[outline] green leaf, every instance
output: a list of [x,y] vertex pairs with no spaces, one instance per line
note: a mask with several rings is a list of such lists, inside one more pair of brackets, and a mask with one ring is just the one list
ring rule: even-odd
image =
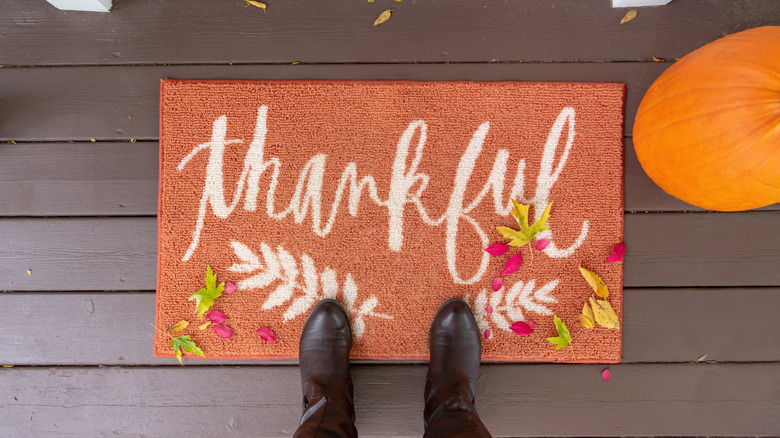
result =
[[510,228],[501,226],[495,227],[505,239],[512,239],[507,245],[516,247],[523,246],[529,242],[540,232],[550,228],[545,224],[550,217],[551,203],[544,210],[539,220],[529,226],[528,221],[528,215],[529,205],[520,204],[511,199],[513,206],[511,214],[516,220],[521,230],[514,230]]
[[202,350],[191,339],[189,335],[182,336],[171,338],[171,346],[174,350],[176,356],[180,363],[182,363],[182,350],[205,358],[206,357]]
[[554,322],[559,336],[547,338],[549,342],[556,346],[556,350],[562,349],[567,347],[571,343],[572,339],[568,330],[564,322],[556,315],[554,318]]
[[210,267],[211,266],[207,266],[207,273],[204,280],[206,287],[199,290],[189,297],[189,300],[195,300],[196,304],[196,312],[200,318],[213,304],[215,300],[221,296],[224,289],[224,282],[217,285],[216,282],[217,278]]

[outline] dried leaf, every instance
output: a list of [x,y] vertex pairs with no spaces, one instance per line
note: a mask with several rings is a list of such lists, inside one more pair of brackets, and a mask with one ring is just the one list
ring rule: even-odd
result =
[[601,374],[604,381],[608,382],[610,380],[611,376],[610,370],[608,369],[604,369]]
[[503,285],[503,281],[501,277],[495,277],[492,281],[491,285],[493,290],[497,291],[501,289]]
[[593,329],[595,325],[594,323],[595,317],[591,308],[587,302],[584,304],[582,312],[579,318],[580,321],[583,326],[588,329]]
[[206,315],[209,319],[215,323],[222,323],[226,321],[226,316],[224,313],[215,310],[208,313]]
[[487,328],[484,332],[484,338],[487,339],[490,337],[491,333],[492,332],[488,329]]
[[589,300],[597,323],[603,327],[610,329],[620,329],[619,319],[610,304],[610,303],[605,300],[597,300],[592,297]]
[[385,22],[391,17],[393,11],[394,10],[390,9],[381,13],[374,23],[374,27]]
[[483,249],[492,256],[500,256],[507,252],[509,248],[509,246],[505,244],[501,243],[495,243],[487,248]]
[[296,61],[291,64],[293,65],[300,65],[303,63],[300,61]]
[[175,337],[171,339],[170,345],[174,350],[176,356],[180,363],[182,363],[182,351],[191,353],[205,358],[206,357],[202,350],[191,340],[189,335],[185,335],[183,336]]
[[536,249],[541,251],[542,250],[546,249],[550,242],[550,239],[541,239],[537,241],[536,245]]
[[274,342],[275,340],[275,335],[271,329],[269,328],[261,328],[257,330],[256,331],[260,337],[264,340],[268,342]]
[[234,284],[230,282],[226,282],[228,283],[225,283],[225,287],[223,292],[226,294],[230,294],[235,292],[237,290],[237,286]]
[[531,334],[535,331],[525,322],[521,321],[517,321],[510,326],[510,330],[518,335],[522,336],[526,336]]
[[538,323],[534,320],[533,319],[529,319],[528,321],[528,325],[532,328],[534,329],[538,327]]
[[696,362],[704,362],[709,354],[705,353],[696,360]]
[[209,265],[207,267],[207,273],[205,279],[206,288],[202,288],[189,297],[189,300],[196,300],[196,312],[200,318],[213,304],[215,299],[220,297],[225,287],[224,283],[217,285],[216,282],[216,277]]
[[492,305],[488,305],[486,310],[487,314],[491,314],[493,313],[493,309]]
[[510,257],[505,264],[505,266],[500,275],[505,275],[510,274],[515,272],[519,269],[522,264],[522,253],[519,253],[514,256]]
[[568,330],[564,322],[556,315],[554,317],[554,323],[556,327],[558,333],[558,337],[552,337],[546,338],[549,342],[556,346],[556,350],[562,349],[567,347],[571,343],[572,339]]
[[27,272],[28,276],[32,276],[32,271],[33,270],[29,269],[25,272]]
[[621,25],[626,23],[634,19],[637,15],[637,10],[633,9],[630,9],[621,20],[620,23]]
[[203,324],[198,327],[199,330],[204,330],[213,322],[209,320],[210,321],[207,321]]
[[213,325],[213,329],[219,337],[224,338],[231,338],[232,336],[232,330],[227,326],[223,324]]
[[652,56],[653,61],[656,62],[663,62],[666,60],[659,58],[658,58],[654,56]]
[[606,262],[616,262],[622,260],[624,256],[626,251],[624,242],[621,242],[613,246],[613,251],[610,255],[606,260]]
[[182,332],[188,327],[189,323],[189,322],[185,320],[181,320],[173,326],[168,328],[166,331],[170,333],[174,334]]
[[579,269],[582,275],[598,296],[605,298],[610,294],[606,285],[600,277],[594,272],[584,268],[580,265]]
[[266,4],[258,1],[250,0],[246,0],[247,5],[251,5],[262,9],[267,12],[266,10],[267,6]]

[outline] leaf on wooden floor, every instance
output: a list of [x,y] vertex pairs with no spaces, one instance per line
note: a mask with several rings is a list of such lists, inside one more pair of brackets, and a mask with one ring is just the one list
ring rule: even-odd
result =
[[212,327],[212,328],[220,338],[231,338],[232,336],[232,331],[227,325],[221,324],[217,324]]
[[511,331],[518,335],[523,336],[527,336],[533,333],[534,331],[530,326],[530,325],[523,321],[517,321],[509,327]]
[[390,9],[381,13],[374,23],[374,26],[377,26],[387,21],[391,16],[393,11],[394,10]]
[[551,343],[556,346],[556,350],[562,349],[567,347],[571,343],[572,339],[568,330],[564,322],[556,315],[554,317],[554,323],[556,327],[558,333],[558,337],[548,337],[547,340]]
[[224,282],[218,285],[216,283],[216,277],[209,265],[207,267],[207,273],[204,280],[206,287],[199,290],[189,297],[189,300],[195,300],[196,304],[196,312],[200,318],[213,304],[214,301],[221,296],[225,286]]
[[182,332],[188,327],[189,323],[189,322],[185,320],[181,320],[173,326],[168,328],[167,329],[166,331],[174,334]]
[[266,4],[262,2],[251,0],[246,0],[247,5],[250,5],[263,9],[265,13],[266,12],[267,4]]
[[653,56],[652,57],[653,61],[656,62],[665,62],[665,60],[664,59]]
[[594,323],[595,317],[591,308],[589,304],[586,302],[583,307],[583,310],[579,318],[580,321],[583,326],[588,329],[593,329],[595,325]]
[[610,329],[620,329],[619,319],[610,304],[610,303],[605,300],[597,300],[591,297],[589,301],[595,317],[596,322],[603,327]]
[[27,272],[28,276],[32,276],[32,271],[33,270],[29,269],[25,272]]
[[706,361],[706,359],[708,355],[709,354],[705,353],[696,360],[696,362],[702,362]]
[[610,370],[608,369],[604,369],[601,374],[604,381],[608,382],[610,380],[611,376]]
[[636,18],[638,12],[634,9],[630,9],[624,16],[621,20],[620,23],[621,25],[626,23]]
[[256,331],[260,337],[262,339],[268,342],[274,342],[275,340],[275,335],[273,331],[269,328],[261,328],[256,330]]
[[182,363],[182,351],[191,353],[205,358],[206,357],[204,353],[201,348],[197,347],[194,341],[191,340],[189,335],[182,336],[171,338],[170,346],[174,349],[176,356],[180,363]]
[[621,242],[613,246],[613,251],[610,255],[606,260],[607,263],[616,262],[622,260],[625,254],[626,250],[625,243]]
[[608,297],[609,293],[608,288],[599,275],[594,272],[580,266],[579,265],[579,269],[582,275],[587,282],[593,289],[595,293],[599,296],[604,298]]

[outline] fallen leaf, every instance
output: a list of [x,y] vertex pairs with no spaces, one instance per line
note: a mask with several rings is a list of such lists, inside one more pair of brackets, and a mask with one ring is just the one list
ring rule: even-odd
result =
[[202,288],[189,297],[189,300],[196,300],[196,312],[200,318],[213,304],[215,299],[220,297],[225,287],[224,283],[217,285],[216,282],[216,277],[209,265],[207,267],[207,273],[205,279],[206,288]]
[[518,335],[522,336],[526,336],[531,334],[535,331],[525,322],[521,321],[517,321],[510,326],[510,330]]
[[231,338],[232,336],[232,330],[227,326],[223,324],[213,325],[213,329],[219,337],[224,338]]
[[493,310],[492,305],[488,305],[486,310],[488,315],[493,313]]
[[390,9],[381,13],[374,23],[374,27],[385,22],[391,17],[393,11],[394,10]]
[[27,272],[28,276],[32,276],[32,272],[29,268],[26,272]]
[[604,381],[608,382],[610,380],[611,374],[609,369],[604,369],[601,374]]
[[209,319],[215,323],[222,323],[226,321],[226,317],[224,313],[215,310],[210,312],[206,315]]
[[580,321],[583,326],[588,329],[594,329],[594,324],[595,318],[592,310],[589,304],[586,302],[583,307],[583,310],[579,318]]
[[4,368],[12,368],[15,366],[13,365],[3,365]]
[[250,5],[263,9],[265,11],[266,11],[267,5],[264,3],[258,1],[250,0],[246,0],[246,2],[249,6]]
[[209,320],[210,321],[207,321],[203,324],[198,327],[199,330],[204,330],[213,322]]
[[621,242],[613,246],[613,251],[610,255],[606,260],[606,262],[616,262],[622,260],[624,256],[626,251],[624,242]]
[[230,294],[235,292],[237,290],[237,286],[234,284],[230,282],[226,282],[228,283],[225,283],[225,287],[223,292],[226,294]]
[[696,360],[696,362],[704,362],[709,354],[705,353]]
[[138,141],[134,138],[133,138],[129,141],[132,143],[136,143]]
[[519,253],[514,256],[510,257],[505,264],[505,266],[500,275],[505,275],[510,274],[515,272],[519,269],[522,264],[522,253]]
[[368,3],[372,3],[376,0],[368,0]]
[[299,65],[303,63],[300,61],[296,61],[291,64],[293,65]]
[[501,277],[495,277],[492,281],[491,285],[493,290],[497,291],[501,289],[503,285],[503,281]]
[[94,143],[95,141],[96,143],[96,139],[95,138],[91,138],[90,141]]
[[558,333],[558,337],[552,337],[546,338],[549,342],[556,346],[556,350],[562,349],[567,347],[571,343],[572,339],[568,330],[564,322],[556,315],[554,317],[554,323],[556,327]]
[[534,329],[538,327],[538,323],[534,320],[533,319],[529,319],[528,321],[528,325],[532,328]]
[[178,333],[182,332],[188,327],[189,323],[189,322],[185,320],[181,320],[173,326],[168,328],[167,332],[175,334]]
[[528,215],[529,205],[520,204],[512,200],[513,206],[512,215],[520,226],[520,230],[514,230],[510,228],[501,226],[495,227],[505,239],[510,239],[509,246],[519,247],[524,245],[531,241],[539,232],[549,229],[546,223],[550,216],[550,211],[552,203],[548,204],[541,216],[540,219],[529,226],[528,221]]
[[185,335],[183,336],[175,337],[171,339],[170,345],[174,350],[176,356],[180,363],[182,363],[182,351],[191,353],[205,358],[206,357],[202,350],[191,340],[189,335]]
[[505,244],[501,243],[495,243],[487,248],[483,249],[492,256],[500,256],[507,252],[509,248],[509,246]]
[[606,298],[609,294],[608,288],[601,278],[594,272],[584,268],[580,265],[579,269],[582,275],[598,296]]
[[663,62],[666,60],[659,58],[658,58],[654,56],[652,56],[653,61],[656,62]]
[[487,339],[490,337],[491,334],[491,331],[488,329],[487,328],[484,332],[484,336],[486,340]]
[[637,10],[633,9],[630,9],[624,16],[621,20],[620,23],[621,25],[626,23],[634,19],[637,15]]
[[597,300],[592,297],[589,300],[597,323],[603,327],[610,329],[619,329],[619,319],[610,304],[610,303],[605,300]]
[[536,249],[541,251],[542,250],[543,250],[549,245],[550,241],[550,239],[541,239],[537,241],[536,245]]
[[271,329],[269,328],[261,328],[257,330],[256,331],[262,339],[268,342],[274,342],[275,340],[275,335]]

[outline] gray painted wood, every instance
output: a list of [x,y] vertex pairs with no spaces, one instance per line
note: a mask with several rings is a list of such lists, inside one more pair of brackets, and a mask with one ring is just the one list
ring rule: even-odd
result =
[[[780,286],[780,235],[776,232],[780,219],[780,212],[750,212],[746,213],[694,213],[626,214],[624,239],[629,249],[624,264],[624,283],[626,287],[757,286]],[[15,219],[0,219],[0,241],[4,245],[0,257],[0,291],[151,290],[155,289],[156,257],[156,218],[19,218]]]
[[[780,5],[774,0],[680,0],[664,7],[642,9],[636,19],[624,25],[618,24],[627,9],[612,9],[609,0],[556,2],[531,0],[501,1],[436,0],[396,3],[388,0],[308,2],[269,1],[267,13],[240,0],[138,1],[117,1],[110,14],[89,14],[58,11],[42,2],[6,0],[0,20],[0,64],[19,65],[178,63],[290,63],[294,61],[338,63],[373,62],[459,62],[520,61],[651,60],[653,56],[673,59],[728,33],[762,25],[780,23]],[[393,18],[379,27],[372,25],[379,12],[393,7]]]
[[[660,362],[692,362],[707,352],[709,361],[726,362],[780,362],[780,344],[774,339],[780,330],[780,320],[776,314],[780,304],[780,288],[673,289],[627,289],[624,298],[622,363]],[[0,330],[0,364],[45,366],[64,365],[174,365],[177,360],[152,357],[153,329],[149,322],[154,321],[155,293],[60,293],[24,293],[0,294],[0,308],[13,310],[4,312],[4,330]],[[184,361],[189,365],[223,364],[228,365],[265,363],[275,365],[298,361],[235,361],[194,359]]]
[[0,69],[0,140],[30,141],[113,140],[157,140],[159,135],[159,82],[161,78],[224,79],[260,79],[399,80],[461,80],[494,81],[503,80],[548,81],[619,82],[627,83],[625,131],[630,136],[636,111],[645,92],[656,78],[668,67],[669,63],[632,62],[628,63],[476,64],[310,65],[218,66],[174,66],[19,68]]
[[[496,436],[741,435],[780,435],[779,402],[780,364],[677,364],[610,365],[612,377],[609,383],[601,379],[602,365],[482,365],[478,386],[476,405],[488,429]],[[0,371],[0,410],[0,436],[107,436],[111,435],[212,437],[217,436],[291,436],[301,412],[298,367],[173,367],[157,368],[5,368]],[[361,436],[421,436],[423,429],[421,417],[426,366],[354,366],[357,426]]]

